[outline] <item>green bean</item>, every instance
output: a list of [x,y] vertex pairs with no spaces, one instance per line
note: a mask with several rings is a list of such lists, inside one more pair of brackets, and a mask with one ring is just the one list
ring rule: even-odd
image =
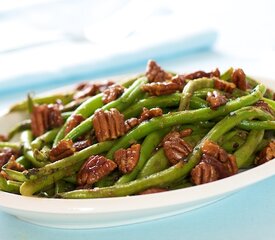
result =
[[83,164],[84,161],[92,155],[94,155],[102,153],[107,151],[117,142],[115,141],[107,141],[99,143],[98,143],[88,147],[78,152],[73,155],[63,159],[57,161],[53,163],[50,163],[41,168],[29,169],[25,174],[27,178],[33,180],[39,177],[43,177],[43,176],[51,174],[58,171],[63,171],[64,168],[80,163]]
[[35,149],[34,148],[33,154],[35,158],[37,161],[47,163],[45,164],[49,163],[49,158],[50,150],[51,150],[46,144],[41,150]]
[[129,173],[123,175],[116,183],[117,184],[121,184],[129,182],[135,179],[144,165],[151,155],[152,153],[159,144],[164,136],[172,129],[168,128],[161,131],[154,132],[148,135],[143,142],[141,146],[140,155],[138,162],[138,163],[134,169]]
[[213,88],[214,86],[214,81],[213,79],[205,78],[199,78],[201,79],[196,79],[188,82],[183,89],[181,96],[180,104],[179,107],[179,111],[183,111],[184,110],[189,109],[190,101],[192,96],[194,92],[195,91],[202,88]]
[[77,190],[60,194],[59,196],[65,198],[90,198],[113,197],[124,196],[134,194],[142,191],[151,187],[159,187],[164,185],[186,177],[190,172],[198,163],[201,157],[201,148],[204,143],[208,140],[212,141],[217,142],[221,136],[237,125],[240,121],[247,119],[257,118],[264,119],[269,119],[272,117],[267,113],[254,107],[245,107],[228,115],[222,120],[215,125],[194,149],[192,153],[184,163],[181,161],[177,164],[163,171],[144,178],[135,180],[128,183],[104,188]]
[[165,155],[164,150],[165,149],[161,148],[149,159],[137,177],[137,179],[140,179],[151,175],[155,173],[160,172],[166,169],[170,166],[169,162],[166,156]]
[[275,101],[267,98],[263,98],[263,100],[270,106],[268,107],[272,107],[271,108],[275,113]]
[[[54,103],[58,100],[62,100],[60,101],[64,104],[66,104],[72,100],[73,95],[72,93],[68,93],[66,94],[54,94],[49,96],[39,97],[33,99],[33,102],[37,104],[49,104]],[[25,100],[12,106],[9,111],[11,112],[18,111],[23,111],[27,110],[28,104],[29,103]]]
[[247,139],[245,143],[234,153],[234,155],[236,158],[236,160],[238,168],[243,168],[244,166],[251,165],[252,163],[250,159],[250,157],[254,152],[255,154],[256,147],[259,145],[263,138],[264,134],[264,130],[252,130],[249,134]]
[[[139,174],[137,178],[141,178],[149,176],[153,174],[161,171],[167,169],[170,165],[169,161],[165,155],[163,148],[161,148],[148,160],[143,168]],[[198,133],[200,134],[193,134],[189,136],[182,138],[187,142],[193,147],[200,141],[205,134],[202,132]]]
[[3,191],[11,193],[15,193],[17,194],[19,193],[19,189],[21,184],[22,183],[10,180],[6,180],[3,176],[0,175],[0,190]]
[[31,196],[36,193],[58,181],[64,178],[65,177],[72,175],[81,167],[82,163],[83,162],[78,162],[77,164],[66,167],[61,170],[63,171],[57,171],[50,174],[49,175],[40,177],[34,180],[27,181],[22,184],[20,188],[20,194],[24,196]]
[[54,195],[64,192],[70,191],[74,189],[75,185],[74,187],[74,184],[72,184],[63,180],[60,180],[55,183],[55,188]]
[[45,162],[40,162],[34,157],[33,152],[31,147],[32,135],[31,131],[27,130],[26,130],[22,132],[21,136],[21,140],[23,147],[23,154],[26,159],[30,161],[33,165],[33,166],[37,167],[41,167],[45,165],[47,163]]
[[52,143],[54,140],[56,136],[60,129],[61,128],[56,128],[54,129],[53,129],[36,138],[35,140],[31,142],[31,145],[32,149],[36,149],[40,150],[44,144]]
[[261,84],[254,89],[251,94],[231,101],[220,107],[216,111],[209,108],[205,108],[196,110],[183,111],[179,112],[166,114],[162,116],[154,118],[149,121],[141,123],[140,125],[132,130],[122,137],[116,145],[108,152],[107,157],[112,160],[115,151],[121,148],[127,148],[131,142],[134,142],[144,137],[151,132],[156,131],[160,129],[177,125],[197,122],[209,120],[213,119],[217,117],[223,116],[242,107],[250,105],[258,101],[262,96],[265,91],[265,86]]
[[65,134],[65,130],[69,121],[73,118],[73,116],[78,114],[83,116],[85,118],[89,117],[90,115],[94,113],[95,110],[103,106],[102,98],[102,94],[98,94],[88,99],[79,106],[71,115],[66,121],[65,123],[58,133],[54,141],[53,145],[56,146],[58,142],[64,138]]
[[[124,117],[127,119],[132,117],[136,117],[140,115],[142,111],[143,107],[145,107],[149,109],[151,108],[158,107],[162,108],[178,106],[179,104],[181,95],[179,93],[175,93],[170,95],[156,96],[143,99],[134,104],[123,112]],[[206,101],[195,96],[193,96],[190,102],[190,106],[193,108],[200,108],[207,107],[208,105]]]
[[[6,164],[2,166],[2,170],[13,180],[21,182],[28,180],[24,175],[22,172],[20,172],[7,168],[8,163],[6,163]],[[20,164],[26,169],[31,166],[30,165],[28,161],[27,162],[24,156],[22,156],[18,158],[17,157],[16,162]]]
[[[101,109],[106,110],[110,110],[108,109],[115,108],[119,110],[119,111],[123,111],[126,107],[130,106],[133,102],[139,100],[143,93],[140,87],[143,84],[147,82],[147,78],[141,78],[137,80],[136,80],[130,88],[126,90],[122,96],[116,100],[109,103],[103,106]],[[65,139],[71,139],[73,140],[82,135],[88,131],[92,129],[93,125],[93,115],[92,115],[80,124],[69,133],[65,136]]]
[[228,70],[223,73],[220,77],[221,80],[227,81],[231,80],[231,76],[232,76],[234,70],[231,66]]
[[246,130],[275,130],[275,121],[261,121],[253,120],[255,121],[249,120],[244,120],[246,121],[242,121],[238,126],[240,128]]
[[94,184],[94,187],[98,187],[98,188],[110,186],[115,184],[118,180],[120,178],[121,174],[117,169],[116,171],[114,171],[108,175],[104,177]]
[[19,143],[9,142],[0,142],[0,149],[3,148],[10,148],[16,150],[20,150],[21,148],[20,144]]

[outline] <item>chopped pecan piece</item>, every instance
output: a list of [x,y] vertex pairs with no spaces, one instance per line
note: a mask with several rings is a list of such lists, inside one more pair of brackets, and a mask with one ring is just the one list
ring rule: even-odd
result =
[[96,95],[98,92],[102,92],[106,90],[109,87],[115,83],[112,81],[107,81],[109,82],[95,83],[82,83],[78,85],[76,89],[76,93],[75,93],[73,98],[76,100],[81,99],[92,96]]
[[247,87],[246,76],[243,70],[241,69],[236,69],[232,74],[231,78],[233,83],[238,87],[236,88],[242,89],[240,90],[246,91]]
[[124,117],[119,111],[113,108],[109,111],[105,111],[101,109],[96,111],[94,115],[93,122],[93,124],[97,140],[100,142],[108,140],[115,139],[125,134],[125,130]]
[[206,141],[202,147],[202,155],[200,163],[194,168],[191,172],[192,181],[197,185],[207,183],[233,175],[237,173],[238,169],[235,157],[233,155],[229,154],[223,149],[215,143],[210,141]]
[[181,137],[181,136],[179,132],[172,132],[168,134],[167,134],[163,140],[163,146],[164,152],[170,163],[173,165],[177,164],[179,161],[185,158],[191,153],[193,149],[191,145],[179,137]]
[[222,95],[218,92],[216,91],[212,91],[214,92],[208,92],[207,95],[207,99],[206,97],[207,102],[211,103],[210,104],[210,108],[214,110],[221,106],[226,104],[227,103],[227,99],[226,96]]
[[216,89],[230,93],[234,92],[233,91],[236,87],[237,86],[233,83],[228,82],[220,80],[221,79],[215,78],[214,82],[214,86]]
[[131,118],[125,121],[125,131],[127,132],[136,126],[144,121],[148,120],[154,117],[157,117],[162,115],[162,109],[158,108],[154,108],[150,109],[150,110],[144,107],[142,112],[139,118]]
[[144,107],[140,117],[139,120],[139,122],[144,122],[142,121],[148,120],[155,117],[162,116],[163,112],[162,113],[162,109],[157,107],[157,108],[148,109]]
[[274,113],[271,109],[267,103],[262,100],[257,101],[254,105],[254,106],[258,107],[264,111],[265,111],[271,114],[272,115],[274,115]]
[[167,82],[156,82],[145,84],[142,86],[142,90],[149,93],[149,95],[153,96],[168,95],[176,92],[181,89],[182,89],[177,83],[173,82],[165,81]]
[[117,99],[124,91],[124,87],[118,84],[115,84],[111,86],[104,91],[103,94],[102,100],[104,104],[106,104]]
[[79,114],[74,114],[70,119],[66,125],[65,131],[65,135],[69,133],[72,129],[79,125],[81,122],[85,120],[83,116]]
[[5,148],[1,150],[0,153],[0,168],[8,162],[14,154],[13,150],[8,148]]
[[125,122],[125,131],[127,132],[139,124],[140,122],[138,118],[130,118],[129,120],[128,118]]
[[73,144],[73,148],[75,148],[75,151],[80,151],[88,147],[92,144],[92,141],[89,139],[85,140],[78,141]]
[[126,149],[121,149],[117,150],[114,154],[114,160],[117,164],[119,168],[120,171],[125,174],[130,172],[134,169],[138,162],[140,154],[140,150],[141,146],[140,144],[133,144],[130,148]]
[[89,186],[93,184],[102,178],[110,173],[117,167],[116,163],[111,160],[108,159],[103,156],[97,155],[93,155],[83,164],[77,175],[77,183],[81,186]]
[[64,158],[70,156],[74,154],[75,150],[75,148],[73,146],[73,141],[71,140],[67,140],[63,139],[56,146],[52,148],[49,154],[50,160],[53,162]]
[[275,140],[272,140],[258,155],[255,159],[255,163],[256,165],[260,165],[265,163],[273,159],[274,157],[275,159]]
[[22,172],[25,170],[24,166],[17,162],[16,161],[15,157],[13,156],[15,155],[13,155],[8,162],[6,168],[9,169],[17,171]]
[[0,134],[0,142],[4,142],[8,140],[7,136],[2,134]]
[[83,83],[79,85],[78,86],[76,89],[77,90],[73,97],[75,100],[84,98],[89,96],[93,96],[97,94],[98,90],[99,90],[97,84],[91,83]]
[[186,128],[188,129],[185,129],[181,131],[180,132],[180,137],[183,138],[188,136],[192,134],[193,130],[190,128]]
[[163,192],[169,191],[165,188],[161,188],[155,187],[154,188],[150,188],[139,193],[140,195],[151,194]]
[[212,71],[207,73],[208,72],[202,71],[198,71],[188,74],[186,74],[184,75],[185,79],[192,80],[205,77],[210,78],[215,77],[220,78],[220,72],[218,68],[216,68],[216,69]]
[[151,82],[164,82],[166,80],[171,80],[172,78],[172,74],[169,73],[164,71],[155,61],[151,60],[149,60],[147,64],[146,75],[150,83]]
[[63,120],[59,106],[60,105],[54,104],[49,104],[51,105],[42,104],[44,105],[34,106],[31,115],[31,127],[33,135],[36,137],[40,136],[48,130],[52,128],[58,127],[62,125],[63,124]]

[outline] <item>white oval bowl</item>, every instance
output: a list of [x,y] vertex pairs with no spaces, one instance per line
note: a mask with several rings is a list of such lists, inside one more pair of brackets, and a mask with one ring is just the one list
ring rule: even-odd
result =
[[[0,191],[0,209],[21,219],[35,224],[57,228],[68,228],[72,229],[93,228],[116,226],[146,221],[156,219],[181,213],[207,205],[227,196],[243,188],[272,176],[275,175],[275,161],[271,161],[262,165],[241,173],[212,183],[166,192],[155,194],[135,196],[97,199],[51,199],[21,196]],[[16,113],[4,114],[0,119],[0,133],[4,133],[21,120],[25,118],[24,114]],[[271,86],[273,81],[263,80],[264,83]]]

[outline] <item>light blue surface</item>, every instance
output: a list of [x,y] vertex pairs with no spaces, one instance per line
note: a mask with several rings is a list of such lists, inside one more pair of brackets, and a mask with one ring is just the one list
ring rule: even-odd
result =
[[236,240],[262,240],[273,240],[275,235],[275,192],[274,188],[275,184],[275,176],[262,182],[256,184],[220,201],[202,208],[172,217],[144,223],[112,228],[84,230],[67,230],[46,228],[26,223],[13,217],[0,212],[0,240],[26,240],[30,239],[49,240],[54,240],[73,239],[77,240],[90,239],[135,240],[146,239],[155,240],[179,239],[200,240],[204,239],[219,240]]

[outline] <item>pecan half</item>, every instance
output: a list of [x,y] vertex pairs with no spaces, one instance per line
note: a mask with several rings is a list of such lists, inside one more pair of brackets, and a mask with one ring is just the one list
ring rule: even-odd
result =
[[221,79],[215,78],[214,83],[214,88],[216,88],[216,89],[230,93],[234,92],[233,91],[236,87],[237,86],[233,83],[228,82],[220,80]]
[[207,183],[233,175],[237,173],[238,169],[235,157],[233,155],[229,154],[223,149],[215,143],[210,141],[206,141],[202,147],[202,155],[200,163],[191,171],[191,177],[193,182],[197,185]]
[[163,140],[163,146],[164,152],[170,163],[173,165],[177,164],[179,161],[185,158],[192,152],[193,148],[191,145],[179,137],[181,137],[181,136],[179,132],[172,132],[165,136],[165,137]]
[[80,151],[90,146],[91,146],[92,142],[90,139],[86,139],[88,140],[84,140],[78,141],[73,144],[73,149],[74,147],[75,151]]
[[192,80],[205,77],[210,78],[215,77],[220,78],[220,72],[218,68],[216,68],[216,69],[210,72],[201,71],[197,71],[192,73],[186,74],[184,75],[185,79]]
[[275,159],[275,140],[272,140],[258,155],[255,159],[255,163],[256,165],[260,165],[265,163],[273,159],[274,157]]
[[116,163],[111,160],[108,159],[103,156],[97,155],[93,155],[83,164],[77,175],[77,182],[80,186],[91,185],[110,173],[117,167]]
[[169,191],[165,188],[161,188],[155,187],[154,188],[150,188],[139,193],[140,195],[151,194],[163,192]]
[[146,75],[150,83],[151,82],[163,82],[163,81],[172,79],[172,74],[169,73],[164,71],[155,61],[151,60],[149,60],[147,64]]
[[113,108],[109,110],[111,111],[105,111],[101,109],[96,111],[94,115],[93,122],[93,124],[97,140],[100,142],[117,138],[124,135],[126,131],[125,132],[124,116],[117,110]]
[[60,105],[54,104],[49,104],[51,105],[42,104],[44,105],[34,106],[31,115],[31,127],[33,135],[36,137],[40,136],[48,130],[52,128],[58,127],[62,125],[63,124],[63,120],[59,106]]
[[130,172],[134,169],[138,162],[140,154],[140,150],[141,146],[140,144],[132,144],[130,148],[126,149],[121,149],[117,150],[114,154],[114,160],[117,164],[119,168],[120,171],[125,174]]
[[50,160],[53,162],[64,158],[70,156],[74,154],[75,150],[75,148],[73,146],[73,141],[71,140],[67,140],[63,139],[56,146],[52,148],[49,154]]
[[140,117],[139,120],[139,122],[144,122],[142,121],[148,120],[155,117],[162,116],[163,112],[162,113],[162,109],[157,107],[157,108],[148,109],[144,107]]
[[74,114],[70,119],[66,125],[65,131],[65,135],[69,133],[72,129],[79,125],[81,122],[85,120],[83,116],[79,114]]
[[214,92],[208,92],[207,95],[206,101],[210,103],[210,108],[214,110],[221,106],[226,104],[227,102],[227,100],[226,96],[222,95],[218,92],[216,91],[212,91]]
[[243,70],[241,69],[236,69],[232,74],[231,78],[233,83],[237,86],[237,88],[241,89],[241,90],[245,91],[247,88],[246,76]]
[[124,87],[118,84],[115,84],[106,89],[103,93],[102,100],[104,104],[106,104],[117,99],[124,91]]

